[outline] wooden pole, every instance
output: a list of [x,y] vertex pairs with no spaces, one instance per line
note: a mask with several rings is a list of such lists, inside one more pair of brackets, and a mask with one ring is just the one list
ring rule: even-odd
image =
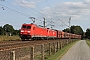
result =
[[41,47],[41,56],[42,54],[41,60],[44,60],[44,44],[42,44]]
[[30,60],[34,60],[34,47],[31,47],[31,56]]
[[15,60],[15,51],[11,51],[10,56],[10,60]]
[[51,55],[51,43],[49,43],[49,55]]

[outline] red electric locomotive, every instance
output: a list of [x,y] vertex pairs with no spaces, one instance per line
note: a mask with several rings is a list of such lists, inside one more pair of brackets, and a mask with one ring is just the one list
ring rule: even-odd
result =
[[55,30],[50,30],[52,29],[39,27],[37,25],[33,24],[22,24],[21,30],[20,31],[20,35],[21,39],[45,39],[52,38],[56,38],[57,33],[56,32]]

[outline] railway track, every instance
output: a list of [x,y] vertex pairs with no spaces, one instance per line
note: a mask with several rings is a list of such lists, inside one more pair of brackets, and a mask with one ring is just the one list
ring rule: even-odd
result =
[[41,45],[42,44],[54,42],[60,41],[62,40],[35,40],[33,41],[12,41],[0,42],[0,51],[10,50],[19,48],[31,46],[37,45]]

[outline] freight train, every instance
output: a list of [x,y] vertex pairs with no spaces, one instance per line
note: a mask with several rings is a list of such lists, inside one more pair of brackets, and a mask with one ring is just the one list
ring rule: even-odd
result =
[[81,35],[78,35],[65,32],[59,30],[47,28],[38,27],[36,24],[30,23],[32,24],[22,24],[22,26],[20,30],[20,36],[22,40],[29,39],[38,39],[36,40],[41,39],[47,39],[45,40],[50,39],[70,39],[68,38],[73,39],[81,39]]

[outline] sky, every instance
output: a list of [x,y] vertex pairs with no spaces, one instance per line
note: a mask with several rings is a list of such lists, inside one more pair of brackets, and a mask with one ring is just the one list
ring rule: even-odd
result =
[[9,24],[13,26],[15,30],[16,29],[20,29],[22,24],[25,23],[33,23],[33,21],[31,20],[34,20],[34,19],[31,19],[31,17],[35,18],[35,21],[34,25],[35,24],[37,24],[39,27],[39,25],[43,26],[43,21],[45,20],[42,18],[45,18],[46,23],[46,27],[54,29],[62,30],[69,27],[69,23],[70,21],[70,26],[81,26],[81,27],[85,32],[87,28],[90,28],[90,0],[0,0],[0,26],[4,26],[5,24]]

